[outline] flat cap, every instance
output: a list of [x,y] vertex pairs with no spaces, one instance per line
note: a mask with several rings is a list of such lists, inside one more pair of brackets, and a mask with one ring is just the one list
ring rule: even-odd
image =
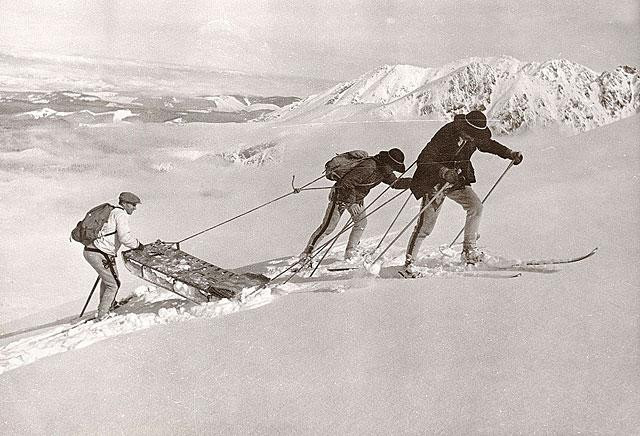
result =
[[136,195],[130,192],[121,192],[119,196],[119,201],[121,202],[125,202],[133,204],[137,204],[141,203],[141,202],[140,198]]

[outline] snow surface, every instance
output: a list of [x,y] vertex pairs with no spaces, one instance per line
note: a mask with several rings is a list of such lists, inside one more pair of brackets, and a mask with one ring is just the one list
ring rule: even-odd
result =
[[[640,427],[640,389],[638,327],[640,277],[636,266],[640,263],[638,186],[640,174],[639,120],[637,116],[569,138],[547,132],[498,139],[525,154],[523,165],[513,167],[486,203],[479,242],[489,252],[512,258],[563,257],[601,247],[596,256],[577,264],[527,271],[518,279],[464,277],[433,264],[441,244],[448,244],[464,222],[458,206],[447,201],[432,235],[426,240],[420,265],[431,277],[416,280],[322,271],[316,278],[301,277],[238,302],[222,301],[195,307],[130,275],[121,264],[122,296],[133,294],[132,304],[104,323],[90,323],[61,332],[82,307],[95,276],[76,243],[68,242],[69,231],[88,208],[130,189],[143,200],[130,222],[142,241],[180,239],[291,191],[291,175],[299,186],[319,176],[325,161],[337,151],[401,147],[411,163],[441,122],[320,124],[295,126],[278,124],[152,125],[2,132],[0,138],[0,219],[5,249],[0,252],[0,368],[0,431],[4,434],[518,434],[637,434]],[[325,210],[327,190],[296,194],[183,244],[183,250],[221,266],[271,274],[281,271],[303,247]],[[479,153],[474,156],[479,195],[486,193],[508,162]],[[375,246],[397,212],[401,199],[370,217],[364,245]],[[223,159],[224,153],[253,158],[242,150],[281,150],[262,165],[244,165]],[[384,267],[401,262],[408,233],[387,254]],[[394,231],[418,212],[418,202],[410,201]],[[343,246],[342,240],[329,258],[335,260]],[[368,202],[383,190],[377,187]]]

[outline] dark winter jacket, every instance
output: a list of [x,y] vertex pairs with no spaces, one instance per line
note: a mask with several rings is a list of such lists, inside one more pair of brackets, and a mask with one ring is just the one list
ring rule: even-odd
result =
[[461,188],[476,181],[473,167],[470,160],[473,153],[477,150],[494,154],[505,159],[511,158],[512,150],[489,137],[470,141],[461,140],[459,120],[454,120],[439,129],[417,158],[417,167],[411,185],[411,191],[418,200],[429,192],[433,192],[436,185],[443,183],[440,172],[444,168],[460,170],[460,175],[464,178],[462,183],[454,188]]
[[382,182],[388,185],[393,184],[392,188],[397,189],[405,189],[409,188],[411,182],[411,178],[404,178],[398,179],[391,168],[386,164],[381,161],[380,154],[372,157],[366,158],[354,167],[337,182],[334,186],[334,193],[331,199],[338,202],[342,202],[346,204],[361,203],[373,188]]

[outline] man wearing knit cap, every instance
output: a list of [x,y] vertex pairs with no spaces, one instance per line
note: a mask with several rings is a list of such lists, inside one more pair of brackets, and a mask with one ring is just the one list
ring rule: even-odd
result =
[[377,155],[365,158],[350,170],[334,184],[329,197],[329,203],[320,226],[313,232],[304,251],[300,254],[301,259],[310,257],[317,243],[324,237],[333,232],[345,210],[349,212],[353,221],[353,227],[350,233],[345,252],[345,260],[353,260],[357,253],[357,247],[367,224],[367,218],[364,209],[364,199],[374,187],[381,183],[385,183],[395,189],[409,189],[410,178],[397,178],[394,172],[402,173],[406,171],[404,163],[404,154],[399,148],[393,148],[388,151],[381,151]]
[[416,198],[422,201],[422,207],[429,203],[446,182],[452,186],[444,194],[437,198],[422,212],[415,226],[407,247],[405,265],[408,273],[412,273],[412,267],[423,241],[433,230],[445,196],[460,204],[466,212],[462,256],[462,261],[468,264],[480,263],[484,258],[483,253],[477,249],[476,243],[483,205],[470,185],[476,181],[473,167],[470,158],[476,150],[496,155],[504,159],[511,159],[515,165],[521,164],[523,157],[520,152],[512,150],[492,139],[485,115],[479,111],[472,111],[467,114],[456,115],[453,121],[439,129],[417,158],[417,168],[412,180],[411,190]]
[[101,320],[107,317],[115,300],[120,284],[115,258],[119,249],[123,245],[131,249],[142,249],[143,245],[132,234],[129,225],[129,217],[141,202],[138,196],[130,192],[122,192],[119,196],[119,207],[115,207],[110,213],[107,222],[102,226],[97,238],[90,244],[85,247],[83,254],[86,260],[100,276],[100,300],[97,313],[97,319]]

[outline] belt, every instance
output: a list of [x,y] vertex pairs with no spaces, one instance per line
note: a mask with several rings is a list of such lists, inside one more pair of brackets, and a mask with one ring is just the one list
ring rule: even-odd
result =
[[90,247],[85,246],[84,251],[95,252],[101,254],[106,260],[102,262],[106,269],[109,269],[112,275],[116,281],[119,289],[121,283],[116,272],[114,267],[115,257],[108,254],[96,248]]

